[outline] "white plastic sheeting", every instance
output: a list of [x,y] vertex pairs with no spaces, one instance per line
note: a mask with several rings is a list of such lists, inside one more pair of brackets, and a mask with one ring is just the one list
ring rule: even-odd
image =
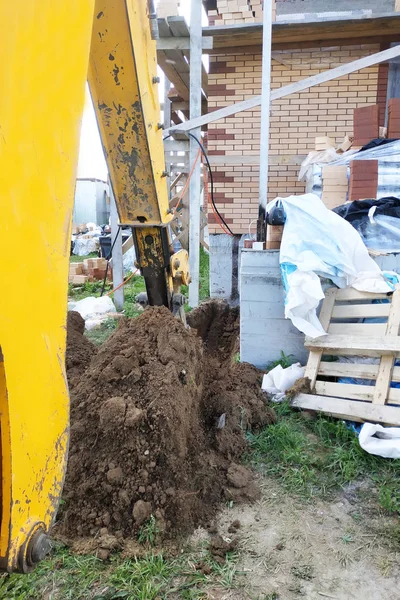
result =
[[371,454],[383,457],[396,459],[400,458],[400,428],[396,427],[384,427],[378,424],[366,423],[362,427],[359,436],[359,442],[361,447],[367,452]]
[[263,377],[262,386],[262,390],[272,395],[274,401],[279,402],[283,400],[287,390],[293,386],[296,381],[304,377],[305,367],[301,367],[300,363],[296,363],[285,369],[280,365],[278,365],[266,374]]
[[324,294],[319,277],[329,279],[340,288],[353,287],[358,290],[379,293],[386,293],[393,290],[376,263],[370,256],[358,232],[346,221],[325,207],[322,201],[314,194],[277,198],[267,205],[267,213],[278,200],[282,202],[286,215],[286,220],[280,248],[280,263],[286,295],[285,304],[285,316],[290,319],[295,327],[313,339],[326,334],[316,314],[316,310]]
[[88,297],[76,302],[68,302],[68,310],[72,310],[78,312],[85,321],[85,329],[91,329],[100,324],[107,319],[110,313],[117,313],[116,308],[111,298],[107,296],[100,297]]

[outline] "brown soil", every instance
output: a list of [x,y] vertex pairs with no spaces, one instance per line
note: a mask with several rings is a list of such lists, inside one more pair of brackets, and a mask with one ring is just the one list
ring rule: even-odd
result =
[[237,335],[234,325],[238,316],[230,316],[225,310],[218,314],[232,329],[222,340],[224,366],[217,357],[217,339],[214,335],[212,321],[206,328],[207,340],[212,340],[211,355],[205,350],[202,341],[193,330],[187,330],[165,307],[156,307],[147,310],[137,319],[123,319],[116,331],[102,346],[79,382],[71,388],[71,439],[69,461],[64,493],[65,502],[58,527],[60,533],[70,538],[94,536],[104,552],[124,545],[124,539],[135,537],[152,514],[165,539],[210,522],[222,500],[256,499],[259,493],[248,470],[237,464],[245,448],[245,431],[273,421],[274,415],[261,391],[258,371],[249,365],[229,363],[228,354],[235,346]]
[[90,363],[92,358],[96,352],[96,347],[83,335],[85,328],[85,321],[77,311],[68,311],[67,316],[67,338],[66,361],[66,368],[68,376],[68,382],[71,389],[78,383],[83,373]]

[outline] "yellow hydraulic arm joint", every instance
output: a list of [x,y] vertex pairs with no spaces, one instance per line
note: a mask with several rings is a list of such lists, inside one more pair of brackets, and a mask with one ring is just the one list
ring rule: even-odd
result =
[[85,82],[88,77],[120,220],[133,228],[138,262],[145,277],[150,304],[166,304],[177,313],[179,284],[189,282],[188,257],[186,251],[172,252],[167,226],[172,217],[169,210],[156,81],[156,47],[151,39],[146,0],[14,0],[0,3],[0,153],[2,234],[0,238],[3,289],[0,298],[0,569],[27,572],[44,556],[49,547],[47,534],[55,517],[62,490],[67,458],[69,401],[65,369],[67,290],[72,210]]

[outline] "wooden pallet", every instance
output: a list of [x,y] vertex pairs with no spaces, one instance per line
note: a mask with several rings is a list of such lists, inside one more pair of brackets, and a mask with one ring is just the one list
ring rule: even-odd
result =
[[[305,374],[311,381],[312,394],[298,394],[293,401],[293,406],[325,413],[336,417],[363,422],[369,421],[400,426],[400,389],[390,387],[391,381],[400,382],[400,367],[394,366],[396,358],[400,357],[400,288],[390,295],[359,292],[351,288],[341,290],[331,287],[326,293],[320,315],[320,322],[329,335],[314,339],[306,338],[305,346],[310,349],[310,353]],[[376,357],[376,364],[361,364],[351,360],[347,363],[325,360],[332,356],[358,357],[363,356]],[[362,385],[343,383],[336,381],[341,377],[372,380],[375,385]],[[360,322],[364,319],[377,319],[383,322],[374,323]],[[377,300],[385,300],[385,303],[376,303]]]

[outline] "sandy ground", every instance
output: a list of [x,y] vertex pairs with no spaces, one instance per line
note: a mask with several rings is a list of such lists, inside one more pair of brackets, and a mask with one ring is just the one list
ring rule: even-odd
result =
[[[231,538],[227,528],[237,518],[241,523],[239,535],[241,552],[237,570],[243,574],[239,576],[240,588],[211,590],[207,593],[210,600],[269,600],[273,598],[288,600],[303,598],[310,600],[336,599],[345,600],[400,600],[400,549],[398,533],[398,520],[380,514],[374,501],[373,492],[368,485],[350,486],[331,502],[319,501],[309,504],[302,504],[281,491],[275,481],[262,480],[262,500],[256,504],[226,508],[218,517],[218,529],[225,538]],[[205,537],[205,532],[197,531],[193,538],[194,544]]]

